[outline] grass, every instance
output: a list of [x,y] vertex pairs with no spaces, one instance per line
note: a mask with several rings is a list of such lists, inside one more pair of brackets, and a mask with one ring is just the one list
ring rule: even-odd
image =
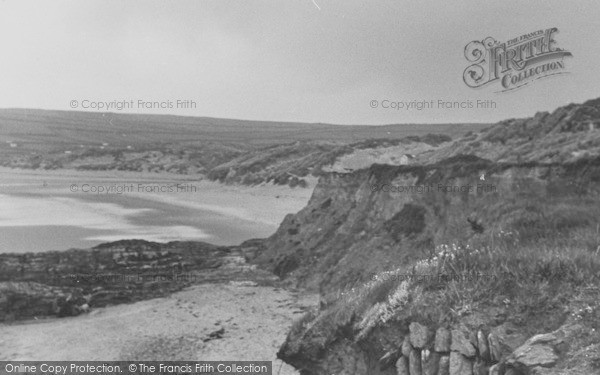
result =
[[[600,330],[600,207],[592,180],[596,169],[568,165],[555,167],[566,171],[564,178],[552,178],[549,184],[531,184],[531,179],[515,180],[515,185],[508,188],[502,199],[493,195],[474,202],[466,211],[444,202],[428,201],[426,196],[422,203],[432,208],[436,217],[443,217],[442,229],[432,234],[435,244],[419,249],[414,246],[407,247],[397,256],[399,267],[380,274],[367,282],[343,284],[355,287],[337,291],[337,299],[327,295],[327,304],[319,311],[314,311],[295,326],[287,342],[310,351],[312,347],[324,349],[340,338],[368,346],[379,341],[381,332],[408,332],[408,323],[418,321],[432,328],[452,325],[471,315],[482,316],[490,327],[512,321],[528,335],[553,331],[570,318],[583,322],[590,329]],[[395,229],[398,239],[418,232],[419,205],[409,202],[384,228]],[[418,176],[426,183],[436,176],[427,175],[427,168],[420,166],[393,167],[374,164],[370,170],[376,181],[394,180],[398,170]],[[489,167],[489,163],[483,159],[458,156],[453,162],[445,161],[446,171],[453,176],[469,175],[480,168]],[[474,220],[484,223],[485,231],[477,234],[466,223],[467,211],[476,213]],[[571,175],[582,180],[579,187],[569,183]],[[499,174],[511,165],[493,166]],[[600,159],[588,163],[595,167]],[[364,275],[352,275],[365,281]],[[462,166],[469,161],[476,166]]]
[[[569,315],[599,331],[600,326],[600,237],[597,226],[587,225],[571,232],[566,238],[535,242],[529,234],[500,231],[490,235],[478,235],[461,244],[438,245],[430,256],[410,265],[379,274],[366,284],[340,293],[336,302],[319,312],[314,311],[296,324],[291,334],[313,338],[312,345],[324,348],[342,333],[355,341],[362,341],[375,327],[384,328],[390,325],[399,325],[405,331],[411,321],[418,321],[432,327],[452,325],[466,315],[491,308],[502,311],[507,320],[520,326],[529,334],[551,331],[559,327]],[[518,236],[524,236],[524,242]]]

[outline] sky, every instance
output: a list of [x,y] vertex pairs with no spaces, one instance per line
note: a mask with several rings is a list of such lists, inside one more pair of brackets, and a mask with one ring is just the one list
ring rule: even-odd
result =
[[[0,0],[0,72],[0,108],[31,108],[100,111],[98,103],[133,101],[132,107],[110,112],[157,113],[256,120],[364,124],[491,122],[508,118],[525,117],[573,102],[580,102],[600,96],[600,41],[599,2],[595,0],[566,1],[562,0],[494,1],[468,0],[453,1],[353,0],[148,0],[54,1]],[[463,72],[469,64],[464,55],[465,45],[490,36],[502,42],[534,31],[557,27],[557,46],[573,53],[564,62],[569,73],[538,80],[517,90],[498,93],[499,84],[473,89],[463,83]],[[494,101],[495,108],[439,108],[439,101]],[[437,103],[431,108],[392,109],[390,103],[426,100]],[[170,103],[173,109],[141,104],[140,101]]]

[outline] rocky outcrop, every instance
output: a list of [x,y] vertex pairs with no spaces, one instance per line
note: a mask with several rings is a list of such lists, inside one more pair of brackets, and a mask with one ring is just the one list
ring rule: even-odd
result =
[[571,323],[563,326],[554,332],[536,335],[528,339],[524,344],[519,347],[504,360],[507,373],[510,371],[533,375],[540,374],[549,374],[558,372],[552,372],[551,369],[556,368],[558,363],[562,362],[569,356],[569,352],[573,349],[573,345],[585,331],[583,326],[575,323]]
[[59,317],[77,315],[86,310],[88,301],[84,297],[80,288],[58,287],[32,282],[14,282],[0,282],[0,321],[9,321],[23,318],[24,317],[42,317],[50,315],[55,315]]
[[0,253],[0,321],[6,321],[48,316],[71,316],[86,312],[91,308],[135,301],[163,296],[195,283],[251,278],[264,281],[272,280],[272,276],[245,262],[262,249],[262,241],[252,240],[239,246],[229,247],[216,246],[199,242],[175,242],[161,244],[138,240],[125,240],[100,245],[91,249],[54,252],[14,254],[10,253]]

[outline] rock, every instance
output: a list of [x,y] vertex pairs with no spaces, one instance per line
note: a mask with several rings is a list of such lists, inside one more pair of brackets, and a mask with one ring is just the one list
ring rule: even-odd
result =
[[422,375],[421,359],[421,355],[420,351],[416,349],[412,349],[409,356],[409,367],[410,375]]
[[437,352],[449,352],[450,350],[451,338],[450,331],[443,327],[441,327],[436,330],[434,345],[434,350]]
[[79,310],[81,313],[85,313],[89,312],[90,308],[88,304],[86,304],[88,303],[84,304],[80,306],[79,305]]
[[[213,270],[231,262],[245,267],[242,251],[237,247],[228,248],[197,242],[161,244],[138,240],[125,240],[99,245],[91,249],[79,249],[22,254],[0,253],[0,322],[10,318],[23,319],[55,315],[63,317],[75,315],[85,310],[85,305],[100,307],[166,296],[195,282],[201,282],[204,276],[196,277],[203,270]],[[222,278],[228,281],[230,273],[224,272]],[[230,269],[231,273],[238,270]]]
[[499,362],[502,358],[503,357],[503,353],[501,345],[500,338],[497,334],[491,333],[488,336],[488,342],[491,360],[495,362]]
[[379,359],[379,365],[381,370],[386,369],[394,365],[397,360],[398,356],[398,352],[396,351],[389,351],[383,356]]
[[489,351],[488,342],[486,338],[486,336],[480,329],[477,333],[477,344],[478,342],[479,355],[484,361],[489,362],[490,360],[490,355]]
[[514,351],[506,360],[507,367],[520,370],[527,373],[540,373],[539,369],[534,371],[533,369],[538,367],[543,368],[547,368],[555,366],[562,356],[564,356],[569,349],[569,342],[579,336],[584,327],[577,324],[573,324],[563,326],[551,333],[539,334],[532,337]]
[[74,316],[79,315],[80,311],[78,306],[74,299],[70,298],[70,296],[66,297],[62,296],[57,298],[54,302],[53,306],[53,310],[58,317],[63,317]]
[[506,323],[497,327],[493,328],[488,336],[488,345],[491,360],[495,362],[499,362],[504,358],[511,354],[514,350],[520,346],[526,341],[526,337],[521,333],[520,333],[518,328],[507,323]]
[[[71,316],[79,314],[76,308],[79,301],[75,301],[71,298],[73,289],[46,285],[34,282],[4,282],[0,281],[0,322],[7,320],[26,319],[51,315]],[[0,273],[0,277],[4,276]]]
[[203,343],[204,342],[210,341],[216,339],[220,339],[222,338],[224,333],[225,333],[225,329],[223,328],[220,329],[215,331],[214,331],[209,334],[207,338],[203,339]]
[[450,353],[449,370],[450,368],[449,375],[473,375],[473,366],[470,360],[463,355],[458,352],[454,351]]
[[476,349],[475,347],[469,338],[469,332],[466,332],[462,329],[453,329],[451,336],[451,351],[458,352],[465,356],[470,358],[475,357],[476,353]]
[[[557,372],[552,370],[554,369],[541,367],[538,366],[531,369],[529,374],[532,375],[557,375]],[[514,374],[517,375],[521,375],[524,373],[520,373],[518,374]],[[573,373],[568,374],[571,375],[575,373]],[[561,373],[559,372],[558,372],[559,375]],[[587,375],[587,374],[588,373],[584,374]]]
[[504,373],[504,371],[503,364],[497,363],[490,367],[489,372],[488,370],[488,375],[503,375]]
[[476,354],[478,350],[478,348],[477,336],[476,332],[468,330],[465,332],[468,332],[468,338],[471,343],[476,350]]
[[473,375],[488,375],[488,368],[483,361],[479,358],[477,358],[477,359],[473,366]]
[[408,358],[409,357],[412,350],[413,349],[411,343],[410,345],[410,340],[409,336],[406,336],[404,339],[401,349],[401,351],[402,355]]
[[426,349],[421,352],[421,359],[422,375],[438,375],[439,363],[441,355],[439,353],[428,351],[430,350]]
[[528,367],[540,366],[547,367],[555,365],[559,357],[555,353],[551,345],[531,345],[527,344],[515,351],[507,363],[518,363]]
[[407,357],[403,356],[402,356],[397,360],[396,365],[396,371],[397,375],[410,375],[408,365],[408,361]]
[[430,333],[429,328],[419,323],[412,322],[409,327],[410,335],[410,339],[411,343],[414,348],[423,349],[428,345],[430,338]]
[[440,355],[439,366],[439,370],[438,375],[450,375],[450,357],[447,355],[442,355],[441,357]]

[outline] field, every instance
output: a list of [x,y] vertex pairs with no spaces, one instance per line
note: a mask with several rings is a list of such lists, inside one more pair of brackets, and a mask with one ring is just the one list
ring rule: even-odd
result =
[[157,144],[182,143],[187,144],[202,141],[212,141],[261,145],[278,144],[297,141],[324,141],[350,143],[373,138],[397,139],[410,135],[443,134],[455,136],[483,128],[486,124],[414,124],[371,126],[343,126],[330,124],[254,121],[200,117],[187,117],[163,115],[124,114],[22,109],[0,109],[0,144],[8,141],[15,142],[27,150],[38,151],[76,147],[82,144],[86,146],[96,146],[105,143],[121,147]]

